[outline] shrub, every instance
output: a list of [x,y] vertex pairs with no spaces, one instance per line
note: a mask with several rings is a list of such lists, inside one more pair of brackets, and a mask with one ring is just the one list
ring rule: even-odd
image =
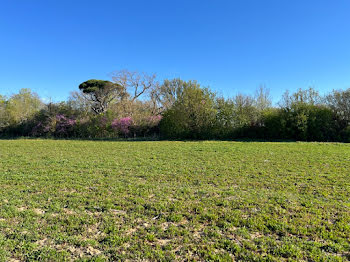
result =
[[130,135],[132,126],[133,126],[133,121],[131,117],[123,117],[125,118],[115,119],[112,123],[112,128],[119,134],[121,134],[125,136],[123,137],[127,137]]
[[33,136],[39,137],[40,136],[45,136],[49,134],[52,128],[51,123],[43,122],[44,121],[39,121],[32,129],[30,135]]
[[76,124],[76,120],[71,118],[69,118],[61,114],[57,114],[59,115],[56,115],[56,119],[55,134],[60,137],[65,137],[72,136],[72,132],[74,129],[74,125]]
[[115,135],[114,131],[111,126],[111,117],[112,116],[107,113],[103,113],[105,114],[93,115],[92,115],[78,119],[77,119],[76,123],[74,127],[74,136],[84,138],[107,138],[114,137]]
[[206,88],[202,89],[196,82],[190,82],[185,86],[182,92],[177,99],[174,105],[163,114],[163,118],[160,124],[161,134],[166,137],[173,138],[181,138],[204,139],[210,138],[213,136],[213,132],[216,122],[215,94]]
[[350,126],[347,126],[347,127],[340,131],[340,137],[341,141],[350,143]]
[[151,115],[153,116],[149,116],[143,117],[137,121],[134,120],[132,125],[130,129],[132,133],[137,136],[141,136],[145,137],[150,136],[155,136],[159,135],[159,124],[163,116],[159,115]]

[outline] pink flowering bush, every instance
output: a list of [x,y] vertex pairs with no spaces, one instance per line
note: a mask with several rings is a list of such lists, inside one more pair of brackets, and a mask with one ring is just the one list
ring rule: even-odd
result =
[[74,119],[69,118],[61,114],[57,114],[59,115],[56,115],[56,130],[55,130],[58,135],[68,135],[69,132],[72,131],[73,128],[76,123],[76,120]]
[[125,136],[127,136],[130,134],[132,126],[133,126],[133,121],[131,117],[126,117],[122,118],[113,120],[112,124],[111,125],[114,130],[119,133]]
[[160,115],[154,115],[156,116],[151,116],[148,118],[148,122],[151,127],[157,126],[161,120],[162,118],[162,116]]
[[47,136],[56,135],[61,137],[64,136],[71,136],[75,125],[76,124],[76,120],[68,117],[62,114],[56,114],[58,115],[48,116],[42,116],[40,120],[38,120],[36,124],[34,126],[31,131],[31,135],[36,136]]
[[46,135],[51,132],[52,127],[51,122],[46,122],[40,121],[32,128],[31,133],[32,136],[42,136]]

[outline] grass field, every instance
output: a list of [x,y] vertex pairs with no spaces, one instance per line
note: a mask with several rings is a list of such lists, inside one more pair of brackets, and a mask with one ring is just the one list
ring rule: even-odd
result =
[[117,142],[30,140],[0,140],[0,260],[6,261],[71,260],[89,261],[142,260],[159,260],[274,261],[300,260],[313,261],[346,261],[350,259],[350,144],[304,143],[215,142]]

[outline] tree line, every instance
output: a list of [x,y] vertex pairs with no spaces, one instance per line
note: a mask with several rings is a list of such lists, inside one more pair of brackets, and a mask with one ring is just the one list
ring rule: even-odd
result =
[[81,83],[66,101],[44,103],[37,94],[28,89],[22,89],[11,97],[0,96],[0,137],[9,137],[25,136],[36,137],[81,138],[144,138],[185,139],[234,139],[243,138],[273,140],[332,141],[350,142],[350,90],[335,90],[323,96],[315,89],[300,89],[293,93],[285,92],[277,105],[273,105],[269,90],[263,87],[258,88],[254,95],[240,94],[227,98],[219,95],[208,87],[201,87],[198,82],[178,79],[169,79],[159,82],[155,75],[121,70],[113,73],[111,81],[91,79]]

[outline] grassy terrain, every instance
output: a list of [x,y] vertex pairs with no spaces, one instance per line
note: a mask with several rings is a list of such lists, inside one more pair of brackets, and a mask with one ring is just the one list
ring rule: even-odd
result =
[[233,260],[280,261],[294,260],[319,261],[345,261],[350,259],[350,144],[304,143],[193,142],[111,142],[32,140],[0,140],[0,261],[77,260],[83,261],[130,260],[206,260],[229,261]]

